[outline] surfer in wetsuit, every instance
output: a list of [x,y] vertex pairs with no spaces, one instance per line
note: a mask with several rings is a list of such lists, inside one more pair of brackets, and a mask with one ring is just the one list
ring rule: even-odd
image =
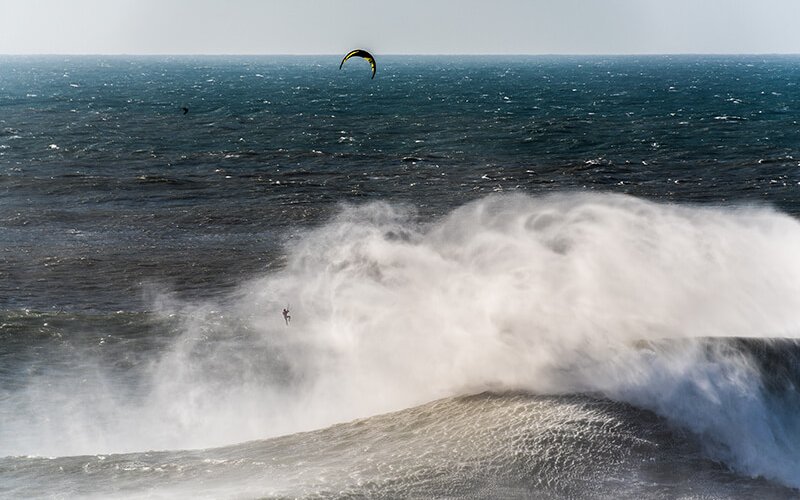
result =
[[286,325],[289,325],[291,318],[288,307],[282,310],[282,314],[284,319],[286,323]]

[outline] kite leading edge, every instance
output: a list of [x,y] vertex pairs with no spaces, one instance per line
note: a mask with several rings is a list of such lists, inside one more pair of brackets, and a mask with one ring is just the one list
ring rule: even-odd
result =
[[372,78],[374,79],[376,71],[376,62],[373,56],[368,52],[364,50],[360,49],[355,49],[346,54],[342,60],[340,64],[340,69],[347,60],[353,57],[359,57],[363,58],[369,62],[371,67],[372,73]]

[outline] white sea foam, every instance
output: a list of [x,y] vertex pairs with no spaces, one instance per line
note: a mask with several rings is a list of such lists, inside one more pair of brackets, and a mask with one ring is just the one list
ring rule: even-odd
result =
[[[487,390],[520,389],[544,394],[594,391],[650,409],[708,440],[708,452],[740,471],[800,487],[797,475],[800,444],[791,415],[775,415],[747,360],[731,357],[712,363],[690,346],[666,355],[642,349],[639,341],[669,338],[732,336],[797,336],[800,319],[800,223],[767,207],[707,208],[658,204],[624,196],[565,194],[545,197],[497,196],[473,202],[432,223],[419,223],[413,210],[381,203],[345,207],[327,224],[304,234],[288,247],[286,268],[244,284],[234,300],[222,305],[161,304],[164,314],[180,314],[186,319],[182,333],[152,366],[146,394],[131,404],[116,396],[110,374],[91,375],[69,409],[72,417],[47,424],[55,431],[19,453],[62,454],[213,446],[305,430],[423,403],[437,398]],[[293,317],[287,327],[279,312],[289,304]],[[41,386],[28,391],[33,406]]]

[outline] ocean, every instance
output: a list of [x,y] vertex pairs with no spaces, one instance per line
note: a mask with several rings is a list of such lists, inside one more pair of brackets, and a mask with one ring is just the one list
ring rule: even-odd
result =
[[800,487],[800,56],[470,56],[379,56],[376,76],[360,58],[339,68],[340,56],[187,57],[75,56],[0,56],[0,498],[468,498],[481,499],[798,498]]

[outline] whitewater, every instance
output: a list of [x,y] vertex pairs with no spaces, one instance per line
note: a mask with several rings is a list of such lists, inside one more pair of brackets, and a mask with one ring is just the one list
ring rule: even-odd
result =
[[[80,366],[36,377],[3,401],[16,412],[4,415],[0,454],[50,457],[211,448],[247,441],[258,450],[262,439],[289,435],[472,394],[510,394],[515,405],[521,394],[597,398],[625,403],[653,412],[669,425],[698,436],[704,452],[745,476],[765,478],[800,488],[796,407],[800,402],[795,389],[776,395],[747,350],[731,348],[724,338],[796,338],[799,306],[800,266],[794,257],[800,246],[800,223],[778,212],[760,207],[714,208],[652,203],[627,196],[563,194],[546,196],[492,196],[460,207],[438,221],[420,223],[412,207],[380,203],[343,207],[329,223],[306,232],[287,247],[285,269],[248,281],[222,303],[187,303],[162,299],[152,314],[176,322],[176,332],[133,387],[77,351]],[[276,311],[289,304],[293,321],[287,326]],[[485,423],[466,430],[463,439],[485,429]]]
[[0,57],[0,498],[796,498],[800,489],[800,260],[800,245],[796,57],[384,57],[374,82],[321,57],[120,57]]

